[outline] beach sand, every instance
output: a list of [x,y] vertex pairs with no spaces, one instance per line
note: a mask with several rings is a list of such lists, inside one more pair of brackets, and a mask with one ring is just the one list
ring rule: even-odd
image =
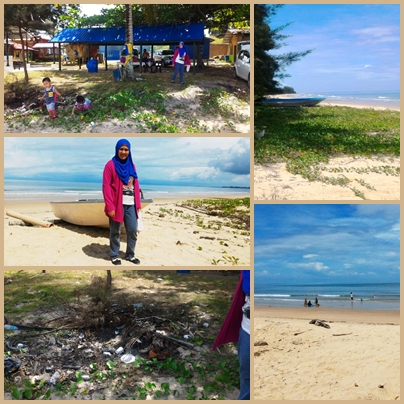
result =
[[[400,167],[400,157],[374,157],[370,158],[360,157],[343,156],[330,159],[328,164],[321,164],[320,167],[325,168],[321,175],[336,178],[343,176],[350,179],[349,186],[330,185],[319,181],[310,181],[299,175],[292,174],[286,170],[286,163],[281,163],[258,165],[254,164],[254,199],[259,200],[364,200],[361,196],[356,195],[350,187],[357,189],[369,200],[400,200],[400,177],[386,174],[380,170],[385,166],[389,166],[393,168]],[[341,173],[335,172],[341,168],[345,170]],[[370,190],[367,185],[375,188]]]
[[367,108],[377,110],[389,110],[400,111],[400,107],[398,106],[382,106],[378,105],[362,104],[357,104],[346,102],[331,101],[325,100],[318,105],[321,106],[342,106],[354,108],[361,108],[359,109]]
[[[182,200],[178,199],[157,199],[142,211],[142,220],[145,228],[138,236],[135,256],[141,260],[141,266],[135,266],[123,259],[126,246],[126,235],[121,236],[121,250],[122,265],[138,269],[143,266],[174,266],[186,269],[192,266],[202,266],[213,265],[213,260],[220,260],[218,265],[232,266],[234,264],[248,266],[250,262],[250,243],[242,231],[224,225],[218,230],[197,227],[197,215],[206,227],[210,223],[225,222],[220,218],[206,215],[175,205]],[[4,266],[112,266],[109,256],[109,229],[78,226],[61,222],[49,228],[11,225],[19,221],[7,216],[5,212],[11,210],[47,221],[56,220],[49,203],[41,201],[6,201],[4,205]],[[200,237],[215,237],[214,241]],[[196,198],[183,198],[183,200]]]
[[[261,400],[400,400],[400,311],[366,311],[346,309],[254,307],[254,344],[265,341],[268,345],[254,346],[254,399]],[[331,329],[308,323],[313,319],[326,320]]]

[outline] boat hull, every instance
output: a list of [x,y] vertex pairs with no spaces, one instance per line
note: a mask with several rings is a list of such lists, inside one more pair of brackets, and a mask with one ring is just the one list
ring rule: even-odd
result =
[[[86,226],[109,227],[109,220],[104,211],[104,199],[83,199],[85,200],[68,201],[54,202],[50,202],[54,215],[58,218],[69,223],[82,226]],[[153,202],[153,199],[142,199],[141,202],[142,210],[148,205]]]
[[261,104],[269,106],[278,107],[285,107],[308,106],[314,106],[325,100],[322,96],[317,98],[270,98],[261,100]]

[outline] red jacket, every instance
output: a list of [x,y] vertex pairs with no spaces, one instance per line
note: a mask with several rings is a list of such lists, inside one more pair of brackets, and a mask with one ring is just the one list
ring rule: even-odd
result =
[[[103,182],[102,187],[105,205],[104,212],[108,217],[108,212],[115,211],[114,221],[122,223],[123,221],[123,183],[118,176],[115,169],[114,163],[111,159],[105,166],[103,174]],[[137,177],[134,180],[134,197],[137,217],[138,215],[138,211],[141,207],[141,199],[139,183]],[[136,168],[134,164],[134,168],[136,172]]]
[[224,321],[217,337],[214,343],[212,350],[214,350],[220,345],[230,342],[237,342],[239,339],[239,333],[241,325],[242,319],[242,308],[245,303],[245,294],[242,287],[243,277],[242,271],[240,274],[240,279],[235,292],[230,309]]

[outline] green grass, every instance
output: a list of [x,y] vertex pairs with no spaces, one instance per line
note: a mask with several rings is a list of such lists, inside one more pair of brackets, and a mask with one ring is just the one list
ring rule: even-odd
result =
[[[255,106],[255,124],[257,128],[267,126],[264,138],[254,141],[255,164],[284,162],[288,171],[294,174],[299,174],[309,180],[318,180],[328,183],[338,181],[339,185],[346,185],[343,179],[334,180],[321,175],[320,163],[327,163],[331,157],[344,156],[362,157],[381,156],[400,156],[400,115],[399,111],[364,109],[328,106],[313,108],[308,107],[298,108],[269,108],[265,106]],[[390,172],[394,175],[400,174],[387,165],[383,169],[386,173]]]
[[[221,115],[230,126],[236,122],[243,122],[247,120],[238,114],[238,108],[232,106],[232,101],[237,105],[246,105],[247,101],[243,96],[237,97],[219,86],[212,86],[196,98],[198,108],[191,111],[187,110],[189,103],[169,109],[170,100],[169,91],[184,91],[188,85],[194,84],[198,85],[207,80],[214,81],[231,73],[208,67],[196,75],[188,74],[185,87],[171,84],[171,70],[161,73],[152,74],[144,73],[141,81],[133,80],[113,81],[112,70],[106,71],[101,67],[97,74],[88,74],[86,69],[81,70],[47,71],[35,71],[29,73],[30,80],[28,84],[24,84],[22,71],[5,75],[5,104],[12,103],[24,94],[42,95],[42,78],[48,75],[62,96],[59,100],[67,101],[68,108],[59,108],[59,119],[44,121],[43,119],[47,114],[46,110],[23,115],[16,113],[5,113],[5,123],[11,125],[10,129],[26,130],[31,128],[35,130],[34,125],[40,125],[40,130],[49,129],[58,129],[64,132],[84,132],[92,121],[98,124],[112,120],[131,122],[127,125],[135,125],[138,132],[175,133],[185,132],[198,133],[209,131],[200,119],[209,114]],[[71,111],[77,94],[83,94],[93,102],[94,109],[84,114],[78,112],[71,118]],[[135,72],[136,77],[140,74]]]

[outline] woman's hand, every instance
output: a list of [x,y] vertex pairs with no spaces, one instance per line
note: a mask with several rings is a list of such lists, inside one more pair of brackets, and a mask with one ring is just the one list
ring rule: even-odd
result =
[[109,211],[108,214],[109,217],[113,218],[115,215],[115,211]]

